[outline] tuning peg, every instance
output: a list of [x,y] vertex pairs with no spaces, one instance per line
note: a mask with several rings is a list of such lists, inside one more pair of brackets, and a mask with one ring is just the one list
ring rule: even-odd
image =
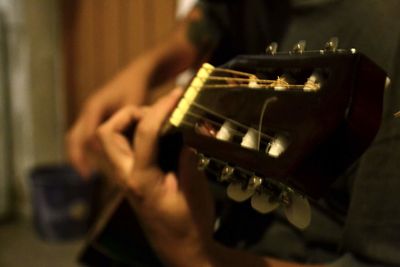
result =
[[227,181],[231,179],[233,175],[235,170],[234,167],[228,166],[230,165],[227,165],[222,169],[221,174],[219,180],[219,181],[224,182],[222,181]]
[[301,40],[293,46],[292,51],[293,53],[298,54],[302,54],[305,50],[306,45],[306,41],[305,40]]
[[300,229],[304,229],[308,227],[311,221],[311,210],[310,205],[307,198],[299,194],[292,191],[291,192],[285,191],[280,195],[281,201],[284,205],[284,211],[288,221],[296,227]]
[[338,50],[339,39],[337,37],[333,37],[331,38],[330,38],[328,42],[326,42],[324,50],[328,52],[336,52],[337,48]]
[[277,54],[276,53],[278,48],[278,44],[276,42],[272,42],[269,46],[266,47],[266,54],[271,55]]
[[247,186],[246,188],[241,182],[235,181],[233,182],[231,182],[227,188],[227,193],[228,197],[235,201],[240,202],[242,202],[248,199],[254,194],[255,190],[254,188]]
[[276,158],[278,157],[285,151],[289,144],[289,140],[285,136],[281,135],[278,135],[278,136],[274,138],[272,142],[267,147],[267,151],[266,151],[269,156]]
[[225,121],[217,133],[216,136],[217,139],[225,141],[229,141],[231,140],[233,136],[234,128],[233,124],[229,121]]
[[251,206],[257,211],[263,214],[265,214],[273,211],[278,208],[280,204],[275,196],[269,192],[265,191],[266,192],[258,192],[253,195],[251,199]]
[[198,154],[198,159],[197,166],[198,170],[202,171],[206,169],[210,162],[210,159],[206,157],[202,154]]

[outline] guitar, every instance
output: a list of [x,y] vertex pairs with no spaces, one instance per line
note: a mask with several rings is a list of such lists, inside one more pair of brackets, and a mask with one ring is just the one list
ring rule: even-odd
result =
[[[302,229],[307,227],[311,219],[309,199],[314,200],[321,198],[338,176],[356,160],[367,149],[379,129],[382,109],[383,91],[387,78],[385,72],[365,56],[353,50],[338,50],[333,40],[324,50],[306,51],[302,41],[291,51],[286,53],[277,53],[275,44],[269,47],[267,55],[239,56],[219,68],[205,63],[193,79],[182,98],[166,123],[160,139],[159,165],[165,170],[177,169],[177,159],[183,144],[196,150],[199,157],[198,167],[212,175],[214,180],[226,186],[227,196],[238,202],[247,202],[259,213],[268,213],[280,207],[284,209],[287,219],[296,227]],[[131,265],[136,266],[162,266],[146,241],[134,216],[133,212],[123,195],[119,195],[106,210],[100,221],[90,235],[88,243],[81,257],[82,261],[97,266]]]

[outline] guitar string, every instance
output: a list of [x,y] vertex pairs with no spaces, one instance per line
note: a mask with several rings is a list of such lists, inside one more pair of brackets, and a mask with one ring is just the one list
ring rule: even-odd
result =
[[[225,121],[232,122],[230,123],[234,124],[238,127],[247,130],[253,127],[248,126],[237,121],[231,119],[223,115],[204,106],[196,102],[192,102],[191,105],[200,109],[208,113]],[[274,138],[273,136],[263,133],[262,134],[265,138],[273,140]]]
[[[242,78],[232,77],[214,76],[210,76],[206,78],[208,79],[206,80],[223,81],[232,81],[247,82],[251,82],[253,81],[261,83],[272,83],[276,81],[277,80],[260,79],[255,76],[254,76],[251,78]],[[204,78],[199,78],[202,79],[206,79]]]
[[[244,76],[249,78],[228,77],[218,76],[208,76],[207,78],[203,78],[198,76],[196,77],[203,80],[203,81],[210,80],[233,81],[256,82],[263,83],[267,83],[271,84],[278,83],[284,81],[286,84],[286,81],[278,76],[279,77],[275,80],[265,79],[260,79],[254,74],[235,70],[229,69],[219,68],[218,67],[211,69],[212,73],[219,72],[227,73],[237,75]],[[287,83],[288,88],[303,88],[305,84],[295,84],[291,85]],[[207,68],[204,69],[208,72],[211,73]]]
[[[195,113],[189,110],[185,115],[187,115],[191,116],[195,118],[204,120],[214,125],[214,126],[221,127],[223,124],[201,115]],[[233,128],[229,128],[229,129],[232,133],[233,134],[237,136],[243,136],[246,134],[244,133],[239,131]]]
[[[199,119],[202,119],[216,126],[221,127],[222,125],[222,124],[213,120],[198,114],[189,111],[184,115],[188,115]],[[231,134],[242,138],[244,137],[246,133],[241,132],[235,129],[230,127],[229,129]],[[188,125],[190,127],[195,127],[197,123],[193,123],[188,121],[183,120],[187,126]],[[266,139],[270,139],[269,140],[271,139],[263,133],[261,131],[261,135]],[[261,143],[263,144],[267,144],[267,142],[266,142],[261,139]]]
[[[213,73],[218,72],[222,72],[231,74],[245,76],[250,78],[246,78],[228,77],[216,76],[208,76],[207,78],[203,78],[198,76],[195,77],[202,79],[204,81],[209,79],[212,80],[217,80],[238,81],[242,81],[268,83],[278,83],[283,81],[286,82],[286,81],[278,76],[279,77],[275,80],[263,79],[256,78],[258,77],[254,74],[230,69],[218,68],[218,67],[211,69]],[[294,85],[286,84],[289,88],[293,87],[294,88],[303,88],[305,84],[292,84]],[[206,70],[206,71],[210,73],[210,72]]]
[[205,89],[211,89],[218,88],[216,89],[231,88],[240,88],[253,89],[251,90],[258,89],[275,89],[275,87],[283,87],[289,89],[303,89],[304,87],[304,85],[283,85],[285,84],[279,85],[278,84],[272,88],[271,85],[262,85],[258,84],[254,86],[252,86],[245,84],[226,84],[228,85],[220,84],[214,84],[212,85],[205,85],[200,88]]
[[[235,84],[206,84],[200,87],[203,89],[220,88],[235,88],[258,89],[274,89],[277,87],[283,87],[289,89],[304,89],[305,84],[289,84],[283,79],[278,77],[278,79],[276,80],[261,80],[261,84],[250,85],[248,84],[243,83]],[[227,81],[237,81],[237,79],[238,78],[224,78],[222,79],[215,79],[216,80]],[[212,76],[206,79],[204,78],[199,78],[204,81],[213,80],[215,78]],[[253,79],[244,79],[244,81],[253,82],[257,82],[257,79],[251,80]],[[197,87],[191,86],[197,89],[201,88],[196,86]]]
[[253,77],[256,75],[249,73],[240,71],[229,69],[215,67],[211,70],[214,72],[221,72],[228,73],[236,75],[244,76],[249,77]]
[[[245,125],[237,121],[231,119],[223,115],[204,106],[196,102],[192,102],[191,105],[200,109],[221,119],[225,121],[231,122],[231,123],[236,125],[237,127],[245,129],[246,131],[253,127],[251,127],[247,125]],[[252,74],[247,73],[226,69],[224,69],[216,68],[217,71],[221,71],[236,74],[247,76],[256,77]],[[259,134],[259,144],[260,142],[261,136],[262,136],[268,139],[272,140],[275,138],[267,134],[261,132],[261,127],[259,124],[258,136]],[[207,85],[200,87],[196,87],[192,86],[192,88],[198,89],[200,90],[207,86]],[[207,119],[208,121],[212,121],[212,120],[200,115],[197,115],[204,119]],[[205,81],[209,80],[207,78],[199,78]],[[262,116],[261,120],[264,116],[264,110],[262,110]],[[221,125],[220,123],[214,122],[214,124]],[[222,85],[226,87],[232,85]],[[233,129],[229,129],[234,131],[236,131]],[[226,79],[223,80],[226,81]],[[265,109],[265,107],[262,108]],[[278,79],[279,81],[279,76]],[[211,86],[213,85],[208,85]]]
[[[305,85],[288,85],[284,80],[280,80],[280,77],[276,80],[266,80],[255,78],[256,76],[253,74],[238,71],[227,69],[218,68],[214,68],[212,73],[219,72],[223,72],[242,76],[251,77],[251,79],[239,78],[224,77],[216,76],[211,76],[206,78],[196,77],[206,82],[210,80],[234,81],[236,80],[243,81],[257,81],[265,83],[272,83],[268,85],[257,85],[257,87],[271,88],[271,84],[281,82],[284,84],[280,84],[286,87],[288,86],[297,87]],[[191,105],[196,107],[217,117],[226,121],[230,122],[235,125],[246,130],[253,128],[231,119],[202,105],[192,101]],[[258,130],[258,148],[260,145],[262,136],[268,139],[273,140],[274,138],[267,134],[261,132],[262,125],[262,121],[264,116],[265,110],[269,102],[267,99],[263,106],[260,118]],[[200,90],[206,88],[223,88],[238,87],[238,85],[234,85],[226,84],[209,84],[198,87],[191,87]],[[196,114],[197,117],[211,122],[215,125],[221,126],[221,124],[212,120],[201,115]],[[231,128],[232,133],[239,136],[246,135],[242,133]],[[240,86],[247,88],[252,88],[247,84],[240,84]],[[195,115],[192,111],[189,115]]]
[[258,133],[258,144],[257,149],[259,152],[260,148],[261,141],[262,127],[263,121],[265,113],[269,104],[278,100],[279,99],[275,96],[273,97],[267,98],[264,103],[262,108],[259,122]]
[[[190,111],[187,111],[186,115],[189,115],[196,118],[205,120],[216,126],[217,126],[221,127],[223,124],[201,115],[194,113]],[[242,131],[237,130],[234,128],[230,127],[229,130],[231,130],[233,134],[234,134],[237,136],[243,136],[247,133]],[[270,136],[262,132],[261,131],[261,136],[267,139],[272,139],[274,138]],[[232,122],[234,122],[233,119]],[[249,129],[248,127],[247,130]]]
[[[264,79],[260,79],[254,74],[246,72],[231,69],[215,67],[211,68],[207,67],[203,67],[201,68],[210,74],[213,73],[217,73],[219,72],[248,77],[250,78],[227,77],[219,76],[208,76],[207,78],[203,78],[198,76],[195,77],[202,79],[207,79],[212,78],[210,79],[217,80],[246,81],[250,82],[252,81],[264,83],[272,83],[276,82],[280,80],[280,78],[278,75],[278,79],[274,80]],[[302,85],[298,84],[293,85],[296,86],[304,86],[304,84]]]
[[[196,123],[191,122],[187,120],[182,120],[181,123],[181,125],[184,125],[190,128],[192,128],[196,127]],[[264,145],[266,146],[270,143],[266,142],[260,142]],[[261,151],[259,147],[257,148],[259,149],[254,149],[254,150],[262,152]],[[224,140],[217,139],[217,140],[224,141]],[[237,135],[240,136],[242,135]]]

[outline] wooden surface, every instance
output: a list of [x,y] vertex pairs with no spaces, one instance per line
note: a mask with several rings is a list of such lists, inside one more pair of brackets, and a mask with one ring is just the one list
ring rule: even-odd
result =
[[175,19],[175,0],[63,0],[63,14],[64,86],[66,91],[67,111],[67,118],[68,126],[75,119],[85,99],[141,52],[163,38],[172,30]]

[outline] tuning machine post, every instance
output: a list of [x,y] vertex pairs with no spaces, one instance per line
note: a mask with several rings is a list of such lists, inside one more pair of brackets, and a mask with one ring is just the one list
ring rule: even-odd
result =
[[265,54],[271,55],[275,55],[277,53],[278,45],[276,42],[273,42],[267,46],[265,52],[267,53]]
[[329,39],[325,44],[324,51],[327,52],[336,52],[338,48],[339,43],[339,39],[337,37],[333,37]]
[[306,42],[305,40],[301,40],[293,46],[292,51],[293,54],[300,54],[304,53],[306,46]]
[[253,189],[251,190],[256,190],[261,187],[262,183],[263,183],[263,179],[261,177],[254,175],[249,179],[249,181],[247,187]]
[[207,168],[210,162],[210,159],[203,154],[198,154],[198,158],[197,167],[198,170],[203,171]]
[[235,168],[231,166],[227,165],[223,167],[219,178],[219,181],[222,182],[228,181],[232,179],[235,171]]

